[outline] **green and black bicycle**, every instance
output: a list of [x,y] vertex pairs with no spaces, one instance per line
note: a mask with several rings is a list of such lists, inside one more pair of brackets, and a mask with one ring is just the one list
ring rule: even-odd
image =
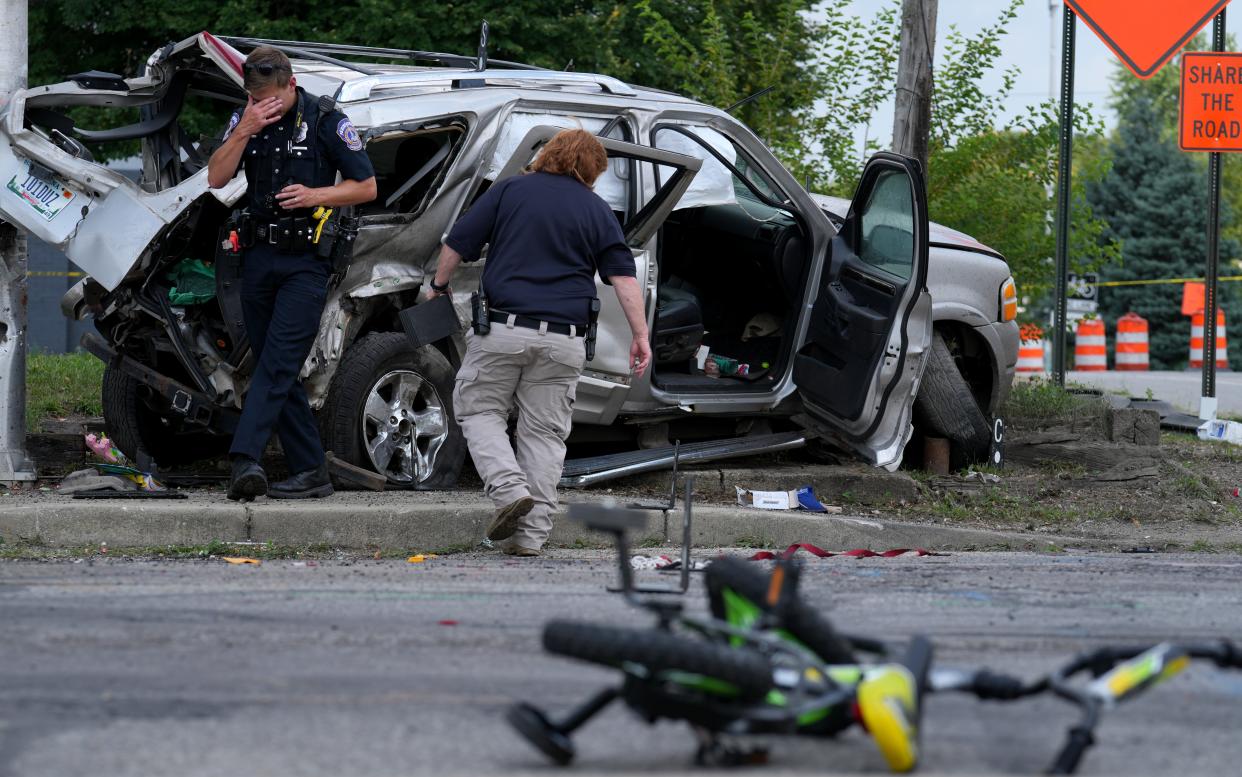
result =
[[[542,643],[549,653],[616,668],[622,677],[558,721],[526,702],[511,707],[507,718],[519,733],[557,764],[568,765],[576,754],[570,735],[615,701],[621,700],[645,721],[680,720],[689,723],[698,738],[696,764],[718,766],[764,762],[767,752],[731,745],[733,737],[753,734],[831,737],[859,725],[871,736],[892,771],[909,772],[918,765],[922,700],[930,693],[954,691],[1003,702],[1051,692],[1081,708],[1081,714],[1047,773],[1073,774],[1090,745],[1104,711],[1182,670],[1193,659],[1211,660],[1221,668],[1242,669],[1242,651],[1227,640],[1211,644],[1105,648],[1081,655],[1050,675],[1031,682],[990,671],[933,668],[933,644],[917,635],[901,646],[836,631],[829,620],[798,597],[799,564],[789,558],[778,560],[769,575],[746,560],[719,558],[705,572],[711,618],[686,616],[680,603],[665,597],[640,598],[635,592],[625,533],[642,525],[643,515],[631,511],[574,505],[571,515],[593,529],[612,534],[617,542],[623,596],[656,616],[654,628],[640,629],[558,620],[546,624]],[[1094,676],[1088,682],[1073,682],[1083,672]]]

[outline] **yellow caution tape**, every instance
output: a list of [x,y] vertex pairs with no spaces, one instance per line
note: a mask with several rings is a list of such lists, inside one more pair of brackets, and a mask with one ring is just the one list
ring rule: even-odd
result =
[[[1169,284],[1181,284],[1191,282],[1203,283],[1207,279],[1201,277],[1197,278],[1183,278],[1148,280],[1110,281],[1106,281],[1098,282],[1094,285],[1100,287],[1112,287]],[[1217,278],[1219,282],[1233,282],[1242,281],[1242,275],[1226,276]]]
[[85,277],[86,273],[78,271],[28,271],[26,276],[35,277],[68,277],[70,278]]

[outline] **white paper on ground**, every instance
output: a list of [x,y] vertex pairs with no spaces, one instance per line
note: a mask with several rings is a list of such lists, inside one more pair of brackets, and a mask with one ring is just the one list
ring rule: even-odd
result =
[[796,491],[752,491],[739,487],[735,487],[737,491],[737,500],[739,505],[746,506],[752,506],[760,509],[773,510],[784,510],[797,509],[799,505]]

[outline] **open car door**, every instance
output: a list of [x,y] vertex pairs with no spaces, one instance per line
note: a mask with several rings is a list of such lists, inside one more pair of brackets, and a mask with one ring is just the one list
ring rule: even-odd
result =
[[[644,289],[644,299],[650,325],[656,277],[653,260],[648,245],[691,183],[702,164],[700,159],[647,146],[639,145],[598,136],[610,159],[628,159],[661,167],[662,184],[651,198],[622,217],[623,232],[634,256],[637,279]],[[575,422],[612,423],[625,398],[631,379],[629,359],[631,333],[623,311],[614,294],[609,289],[600,295],[601,308],[598,320],[595,358],[586,363],[584,374],[578,386],[575,404]],[[497,177],[497,181],[519,174],[534,158],[539,149],[563,127],[539,125],[526,133]]]
[[896,468],[912,432],[911,411],[932,334],[931,299],[926,287],[928,260],[928,221],[924,178],[917,161],[891,153],[878,153],[867,162],[846,220],[833,240],[818,282],[805,342],[794,359],[794,378],[813,426],[842,441],[876,466]]
[[[194,90],[241,103],[245,96],[241,88],[241,55],[226,43],[204,32],[182,41],[152,58],[144,75],[128,79],[97,72],[79,74],[64,83],[18,91],[6,106],[0,106],[0,219],[16,224],[63,252],[107,290],[113,289],[147,252],[153,240],[208,190],[206,169],[207,153],[180,130],[177,120],[187,94]],[[87,145],[132,141],[158,144],[155,160],[145,159],[144,187],[94,159]],[[67,111],[76,106],[138,108],[142,120],[132,125],[104,130],[90,130],[77,126]],[[240,177],[229,186],[212,192],[217,198],[231,203],[245,191]],[[231,101],[221,110],[232,111]]]

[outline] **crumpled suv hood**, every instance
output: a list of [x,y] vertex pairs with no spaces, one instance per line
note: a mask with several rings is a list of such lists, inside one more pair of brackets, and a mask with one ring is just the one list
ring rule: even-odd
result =
[[[94,82],[83,79],[18,91],[8,105],[0,108],[0,216],[63,251],[69,259],[109,291],[115,288],[142,258],[152,240],[209,189],[205,167],[183,181],[157,192],[148,191],[118,172],[94,161],[76,138],[102,134],[76,130],[58,109],[89,105],[124,108],[155,105],[171,88],[175,63],[205,62],[240,87],[242,54],[205,31],[157,53],[148,61],[146,75],[131,79],[104,79]],[[244,190],[244,179],[237,179],[227,189],[211,192],[226,204],[235,201]],[[65,131],[34,121],[40,114],[66,121]]]

